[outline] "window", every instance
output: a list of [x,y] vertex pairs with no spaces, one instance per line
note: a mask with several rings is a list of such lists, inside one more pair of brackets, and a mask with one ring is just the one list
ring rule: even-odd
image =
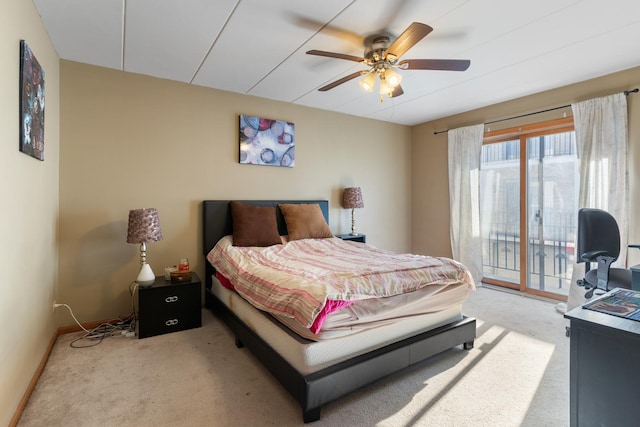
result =
[[484,281],[498,285],[564,300],[568,294],[574,255],[578,186],[578,168],[572,119],[563,119],[527,127],[485,134],[485,142],[482,150],[480,187],[480,203],[482,222]]

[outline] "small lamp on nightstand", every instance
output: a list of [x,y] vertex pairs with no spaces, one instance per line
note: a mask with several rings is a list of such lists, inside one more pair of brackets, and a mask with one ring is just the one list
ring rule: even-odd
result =
[[130,210],[129,215],[127,243],[140,243],[141,264],[141,268],[136,281],[139,286],[149,286],[153,284],[155,280],[155,276],[150,266],[146,261],[146,243],[162,240],[163,237],[159,222],[158,213],[155,208],[140,209]]
[[343,196],[343,208],[352,210],[352,224],[351,235],[356,235],[355,222],[355,208],[363,208],[364,206],[361,189],[360,187],[348,187],[350,188],[345,188]]

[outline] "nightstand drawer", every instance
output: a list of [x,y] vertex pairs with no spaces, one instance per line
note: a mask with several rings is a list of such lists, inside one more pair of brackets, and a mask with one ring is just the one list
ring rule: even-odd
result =
[[166,283],[163,278],[158,278],[152,287],[138,288],[138,315],[137,330],[139,339],[156,335],[189,329],[201,326],[201,284],[195,273],[192,281],[187,283]]

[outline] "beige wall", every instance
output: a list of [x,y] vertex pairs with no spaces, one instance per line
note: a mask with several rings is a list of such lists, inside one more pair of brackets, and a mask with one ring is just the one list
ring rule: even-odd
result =
[[[409,128],[307,108],[59,60],[31,1],[5,0],[0,4],[0,135],[0,165],[3,202],[1,213],[3,274],[0,322],[16,327],[0,329],[0,426],[8,423],[55,330],[55,326],[74,323],[66,311],[58,309],[55,319],[51,312],[52,299],[71,305],[80,321],[92,321],[130,313],[129,285],[138,272],[138,246],[125,243],[128,210],[150,206],[158,208],[165,240],[148,245],[149,261],[157,273],[186,255],[197,272],[202,275],[200,204],[202,199],[319,198],[329,199],[331,227],[336,234],[350,231],[350,213],[340,208],[341,188],[359,184],[363,189],[366,207],[357,211],[358,230],[367,233],[369,242],[388,249],[436,255],[450,255],[448,209],[446,134],[434,136],[432,131],[479,123],[565,104],[640,86],[639,68]],[[19,39],[27,40],[46,72],[45,162],[40,162],[17,151]],[[293,169],[238,165],[237,130],[238,114],[251,114],[296,122],[296,165]],[[635,184],[640,157],[640,95],[632,95],[629,99],[631,210],[640,205],[640,186]],[[640,242],[640,223],[631,216],[629,242]],[[557,117],[557,113],[502,123],[500,127]],[[630,253],[630,263],[640,262],[640,254]]]
[[[640,67],[533,95],[412,127],[412,222],[413,238],[412,251],[423,254],[451,256],[449,233],[449,194],[447,185],[439,184],[448,182],[447,152],[447,133],[433,134],[438,131],[497,120],[570,104],[579,101],[629,90],[640,86]],[[640,94],[632,94],[627,98],[629,110],[629,147],[628,156],[630,191],[630,213],[637,212],[640,205],[640,186],[637,182],[640,165]],[[496,130],[563,117],[563,114],[571,115],[571,109],[567,108],[548,113],[539,114],[516,120],[511,120],[486,126],[485,130]],[[630,217],[629,243],[640,242],[640,220],[633,213]],[[640,262],[640,251],[629,251],[629,265],[634,265]]]
[[[362,186],[365,208],[356,211],[358,229],[366,234],[371,244],[399,251],[410,251],[410,128],[282,103],[61,60],[60,252],[59,301],[70,304],[80,321],[91,321],[130,313],[129,283],[135,279],[139,266],[139,246],[126,243],[128,210],[152,206],[158,209],[164,240],[146,245],[148,258],[155,274],[161,274],[165,265],[176,264],[181,257],[189,257],[193,268],[202,276],[204,269],[201,251],[201,200],[208,199],[322,198],[330,201],[330,226],[336,234],[350,231],[350,212],[340,208],[341,189],[347,186]],[[294,168],[242,165],[238,163],[238,114],[248,114],[294,122],[296,127],[296,163]],[[67,313],[60,313],[59,324],[73,323]]]
[[[59,157],[59,61],[32,1],[4,0],[0,4],[0,133],[0,193],[2,200],[0,211],[0,257],[3,265],[0,286],[0,425],[8,425],[55,331],[55,320],[52,313],[52,304],[56,289],[57,267],[57,224]],[[25,39],[45,72],[45,146],[43,162],[19,152],[19,60],[21,39]]]

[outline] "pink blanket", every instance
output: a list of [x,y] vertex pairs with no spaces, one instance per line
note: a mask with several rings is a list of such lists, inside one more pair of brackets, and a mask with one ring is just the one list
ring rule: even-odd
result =
[[468,271],[462,264],[447,258],[431,257],[409,254],[398,254],[365,244],[346,241],[336,238],[298,240],[265,248],[233,246],[231,236],[225,236],[206,257],[219,273],[228,279],[239,294],[257,308],[281,316],[292,318],[305,328],[319,330],[327,314],[357,300],[386,297],[414,291],[430,285],[450,285],[464,283],[470,288],[474,288],[473,280]]
[[[312,333],[317,334],[320,330],[326,319],[329,314],[342,308],[350,305],[354,303],[354,301],[345,301],[327,300],[322,310],[315,319],[313,323],[309,329]],[[219,281],[221,285],[230,290],[235,291],[235,288],[231,281],[218,272],[216,272],[216,276]]]

